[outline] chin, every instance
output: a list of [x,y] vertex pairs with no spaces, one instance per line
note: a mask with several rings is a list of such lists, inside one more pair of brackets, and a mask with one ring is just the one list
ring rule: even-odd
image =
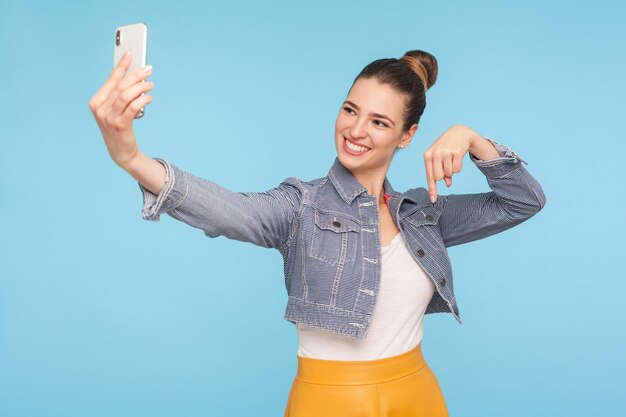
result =
[[350,157],[350,155],[347,155],[343,152],[338,153],[338,158],[342,165],[346,168],[353,172],[360,171],[364,169],[367,170],[368,166],[369,166],[368,161],[362,160],[356,160]]

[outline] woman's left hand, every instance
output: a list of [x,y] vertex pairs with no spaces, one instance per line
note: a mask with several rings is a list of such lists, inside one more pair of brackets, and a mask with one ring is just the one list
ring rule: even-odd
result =
[[448,129],[423,153],[427,179],[428,188],[431,202],[436,202],[437,194],[437,190],[436,181],[444,179],[449,188],[452,184],[452,175],[461,171],[462,167],[462,162],[466,153],[469,152],[471,146],[476,137],[480,137],[477,132],[466,126],[462,125],[454,125]]

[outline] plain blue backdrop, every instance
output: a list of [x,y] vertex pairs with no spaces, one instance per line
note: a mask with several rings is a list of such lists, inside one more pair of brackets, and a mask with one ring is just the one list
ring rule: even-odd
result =
[[[187,171],[241,192],[271,189],[289,175],[308,180],[326,175],[335,156],[333,132],[335,118],[356,74],[374,58],[399,57],[409,49],[423,49],[435,55],[440,65],[437,83],[428,91],[426,109],[412,144],[396,156],[388,175],[397,190],[426,185],[422,152],[452,124],[464,124],[511,147],[525,160],[547,195],[547,206],[536,216],[507,232],[450,249],[463,326],[449,314],[426,315],[422,350],[440,382],[452,416],[580,416],[621,414],[626,406],[623,393],[626,366],[624,237],[626,233],[624,171],[624,112],[626,37],[623,2],[508,2],[490,1],[194,2],[116,1],[0,2],[0,348],[0,415],[4,417],[73,416],[282,416],[296,368],[297,338],[295,326],[283,319],[287,299],[280,253],[222,237],[214,239],[164,214],[158,223],[141,220],[142,197],[136,181],[111,161],[87,102],[107,78],[113,63],[114,27],[143,20],[149,27],[148,63],[153,64],[154,100],[135,127],[141,150],[150,156],[161,156]],[[467,157],[449,189],[439,181],[440,194],[489,191],[485,178]]]

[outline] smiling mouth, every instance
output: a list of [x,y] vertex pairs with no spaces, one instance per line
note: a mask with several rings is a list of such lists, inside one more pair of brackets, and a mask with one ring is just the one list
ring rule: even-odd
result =
[[350,154],[361,154],[365,153],[370,150],[370,148],[363,146],[355,144],[344,137],[344,148],[348,150]]

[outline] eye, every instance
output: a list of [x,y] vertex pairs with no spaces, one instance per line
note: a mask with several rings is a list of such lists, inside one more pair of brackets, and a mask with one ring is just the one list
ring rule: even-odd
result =
[[354,113],[353,109],[349,107],[345,106],[347,107],[342,108],[345,109],[343,110],[350,114],[350,112],[353,112]]
[[374,123],[381,123],[377,126],[385,127],[387,127],[389,126],[385,123],[381,121],[376,119],[375,121],[374,119]]

